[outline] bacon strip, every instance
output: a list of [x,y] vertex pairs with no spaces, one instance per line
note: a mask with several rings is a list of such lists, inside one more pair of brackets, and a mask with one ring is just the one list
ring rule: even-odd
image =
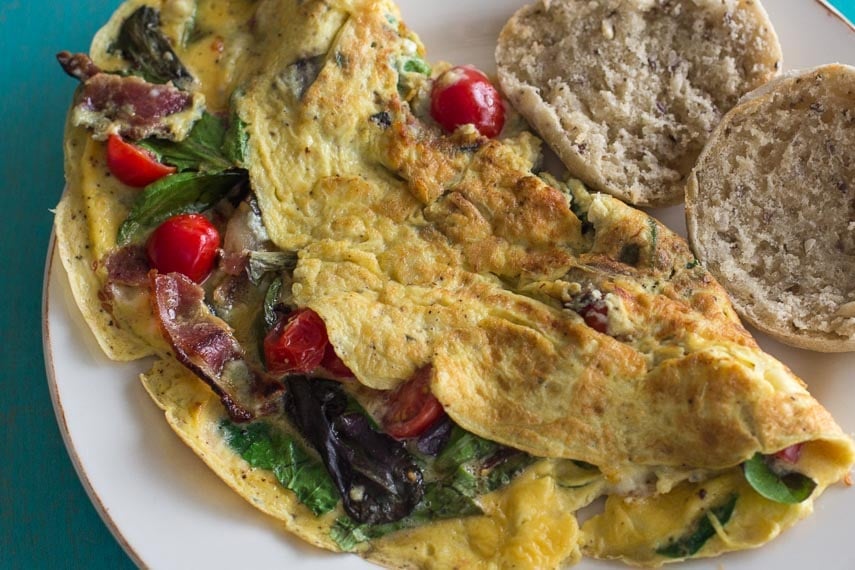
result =
[[219,397],[232,419],[239,422],[249,421],[260,415],[272,413],[278,408],[284,386],[279,382],[252,368],[244,359],[243,350],[226,323],[211,313],[204,302],[204,290],[188,278],[178,273],[162,274],[152,271],[150,277],[154,313],[166,338],[173,348],[178,359],[211,387]]
[[132,286],[141,286],[148,283],[148,274],[151,267],[144,248],[138,245],[132,245],[120,248],[108,254],[103,261],[104,266],[107,272],[108,282]]
[[91,59],[88,55],[81,53],[73,54],[67,51],[63,51],[58,53],[56,57],[64,71],[70,76],[84,82],[102,71]]
[[135,140],[157,135],[170,138],[171,133],[162,121],[165,117],[191,109],[194,105],[193,94],[179,89],[170,83],[164,84],[152,84],[137,76],[123,76],[101,71],[86,54],[61,52],[56,56],[66,73],[80,80],[83,85],[75,107],[75,123],[94,129],[99,137],[104,137],[111,132],[117,132],[124,137]]

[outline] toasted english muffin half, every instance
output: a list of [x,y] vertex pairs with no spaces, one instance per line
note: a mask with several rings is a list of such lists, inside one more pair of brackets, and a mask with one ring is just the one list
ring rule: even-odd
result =
[[737,103],[740,97],[775,76],[781,65],[781,48],[771,23],[758,0],[699,0],[691,2],[655,2],[648,0],[539,0],[519,10],[503,28],[495,51],[500,81],[505,94],[559,156],[571,173],[591,187],[638,206],[662,206],[682,201],[685,181],[708,137],[724,113]]
[[855,67],[831,64],[782,78],[758,90],[727,114],[709,141],[689,179],[686,194],[686,211],[689,236],[698,257],[733,296],[734,307],[753,326],[789,345],[824,352],[855,351],[855,158]]

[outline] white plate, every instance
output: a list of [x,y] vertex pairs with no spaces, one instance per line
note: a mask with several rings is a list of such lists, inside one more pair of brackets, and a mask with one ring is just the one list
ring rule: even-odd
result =
[[[281,530],[273,520],[256,511],[233,493],[173,434],[136,379],[147,363],[119,364],[104,359],[71,298],[66,276],[57,256],[51,253],[47,260],[44,303],[44,339],[48,376],[58,421],[77,472],[101,516],[130,556],[140,565],[155,568],[180,568],[231,569],[265,564],[288,569],[357,568],[372,567],[354,556],[328,554],[304,545]],[[816,568],[843,570],[855,568],[851,526],[855,509],[855,490],[837,486],[819,499],[815,514],[761,550],[729,554],[716,559],[687,563],[681,567],[738,570],[752,568]],[[499,29],[522,0],[400,0],[406,21],[423,39],[432,61],[443,59],[457,63],[473,63],[486,70],[494,70],[492,54]],[[855,32],[820,4],[806,0],[768,0],[767,9],[783,44],[785,69],[808,67],[834,61],[855,64]],[[855,432],[855,354],[827,355],[791,349],[758,334],[760,344],[806,380],[815,396],[830,410],[848,433]],[[681,207],[657,211],[656,215],[685,236]],[[586,560],[577,569],[626,567]]]

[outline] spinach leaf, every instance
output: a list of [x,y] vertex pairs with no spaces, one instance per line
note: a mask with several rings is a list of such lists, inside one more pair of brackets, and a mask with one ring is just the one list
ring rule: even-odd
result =
[[360,543],[371,539],[378,538],[398,530],[420,526],[429,522],[437,520],[484,514],[474,501],[453,487],[440,482],[434,482],[426,485],[423,499],[410,515],[399,521],[378,525],[360,524],[348,517],[339,517],[331,530],[331,537],[342,550],[351,551]]
[[340,499],[337,490],[322,463],[309,455],[297,442],[294,438],[276,430],[267,423],[259,422],[243,425],[237,425],[225,419],[220,425],[226,443],[253,467],[272,471],[280,484],[294,492],[300,502],[309,508],[317,515],[333,510]]
[[486,465],[482,467],[482,477],[483,483],[477,487],[480,493],[488,493],[508,485],[515,477],[537,459],[523,452],[509,448],[504,448],[489,458]]
[[201,172],[214,173],[225,171],[236,166],[235,162],[228,158],[224,150],[227,139],[227,131],[222,121],[215,116],[206,112],[195,124],[186,139],[179,142],[154,138],[150,138],[138,143],[142,147],[154,153],[160,161],[177,167],[179,171],[196,170]]
[[700,517],[694,530],[683,536],[674,540],[665,546],[657,549],[655,553],[671,558],[683,558],[691,556],[698,552],[709,539],[715,535],[715,529],[710,519],[711,515],[715,517],[721,525],[727,524],[732,515],[739,495],[733,494],[724,503],[712,508]]
[[805,475],[795,472],[779,475],[772,470],[763,454],[757,453],[742,465],[747,482],[762,496],[776,502],[788,504],[794,504],[802,502],[810,496],[817,485],[815,481]]
[[344,550],[352,550],[361,542],[380,537],[398,530],[415,527],[438,520],[484,514],[473,498],[504,486],[536,459],[524,453],[481,438],[454,425],[449,443],[432,464],[438,479],[425,484],[424,496],[409,515],[399,521],[383,524],[360,524],[349,517],[343,517],[337,520],[331,532],[331,537]]
[[520,451],[497,444],[466,431],[455,424],[448,444],[438,456],[434,464],[434,469],[441,479],[465,495],[472,497],[493,491],[507,484],[523,470],[535,461],[534,457]]
[[169,41],[160,29],[160,12],[149,6],[142,6],[130,15],[121,26],[115,43],[111,47],[111,51],[120,51],[123,58],[131,63],[133,72],[140,75],[149,82],[162,84],[171,81],[178,87],[186,90],[193,82],[193,77],[180,61],[172,49]]
[[473,460],[485,457],[499,449],[499,445],[491,441],[479,437],[455,425],[452,430],[451,438],[446,446],[436,459],[435,470],[442,472],[451,472],[461,465]]
[[145,233],[170,217],[182,213],[197,213],[208,209],[228,194],[229,191],[246,179],[246,172],[237,171],[212,174],[189,172],[178,173],[163,178],[147,186],[137,199],[127,218],[120,227],[117,240],[120,247],[142,238]]

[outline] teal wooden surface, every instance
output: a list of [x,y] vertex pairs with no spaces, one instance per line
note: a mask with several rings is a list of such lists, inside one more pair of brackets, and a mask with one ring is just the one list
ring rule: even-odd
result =
[[[133,566],[98,516],[78,480],[61,439],[50,399],[44,368],[41,335],[41,291],[44,262],[52,220],[50,210],[58,200],[63,185],[61,139],[64,114],[75,83],[61,72],[53,57],[58,50],[85,51],[92,35],[118,4],[118,0],[91,0],[87,2],[53,2],[31,0],[0,3],[0,71],[4,83],[0,96],[2,180],[4,219],[0,255],[3,267],[0,327],[2,334],[2,374],[0,378],[0,542],[0,568],[129,568]],[[855,21],[855,0],[836,0],[836,4],[850,19]]]
[[2,372],[0,378],[0,452],[0,568],[45,569],[61,568],[116,569],[134,567],[102,522],[82,488],[63,444],[49,396],[43,359],[41,333],[41,290],[45,257],[52,221],[51,209],[58,201],[63,185],[61,145],[63,118],[76,82],[64,75],[53,57],[61,48],[86,52],[91,37],[119,1],[57,2],[31,0],[0,3],[0,75],[3,79],[0,97],[2,177],[3,235],[0,246],[3,267],[0,324],[2,335]]

